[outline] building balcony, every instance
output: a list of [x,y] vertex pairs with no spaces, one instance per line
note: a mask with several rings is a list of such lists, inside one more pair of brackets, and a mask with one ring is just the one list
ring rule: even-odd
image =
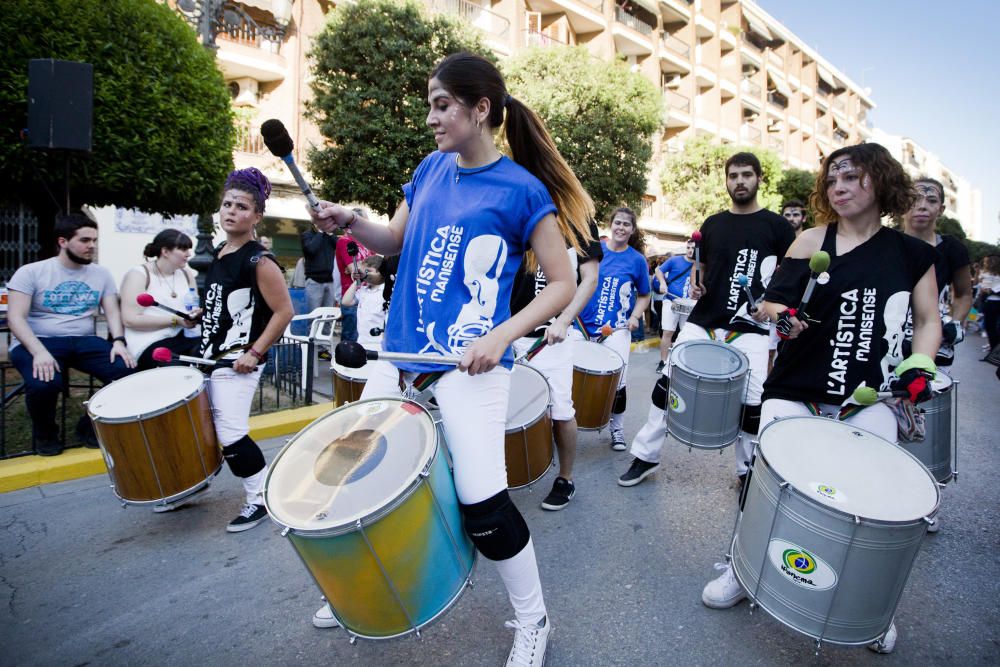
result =
[[694,21],[696,34],[699,39],[707,39],[713,36],[717,33],[717,26],[715,22],[702,14],[696,14]]
[[719,135],[721,139],[725,142],[730,143],[736,143],[738,140],[738,136],[737,132],[729,128],[721,127],[719,130]]
[[751,125],[745,123],[740,125],[740,137],[741,141],[754,144],[760,144],[762,139],[762,133],[760,129],[752,125]]
[[719,83],[720,93],[723,100],[733,99],[737,95],[738,89],[737,85],[733,82],[723,77],[719,79]]
[[718,125],[716,123],[705,118],[696,116],[693,123],[696,134],[714,137],[718,135],[719,131]]
[[767,50],[769,64],[776,66],[779,70],[783,70],[785,63],[785,58],[771,48]]
[[526,30],[524,33],[524,40],[525,46],[532,47],[539,47],[543,48],[568,46],[568,44],[544,33]]
[[767,143],[767,147],[776,151],[780,154],[784,154],[785,145],[785,141],[779,136],[775,136],[773,135],[768,137]]
[[262,82],[282,81],[286,77],[288,69],[285,57],[279,54],[276,44],[268,40],[261,40],[261,46],[256,46],[253,40],[245,40],[225,38],[220,34],[217,38],[218,49],[217,54],[217,62],[225,80],[249,78]]
[[716,85],[718,80],[717,74],[709,68],[703,65],[696,65],[695,72],[696,83],[700,89],[707,89]]
[[691,122],[691,101],[688,97],[673,90],[664,90],[663,97],[665,113],[665,123],[668,128],[682,128],[690,126]]
[[762,94],[762,89],[760,85],[746,78],[741,81],[740,88],[745,96],[749,96],[755,99],[759,100]]
[[653,54],[653,46],[652,37],[653,27],[620,7],[615,6],[615,22],[612,28],[612,33],[617,52],[629,56],[645,56]]
[[658,54],[661,61],[661,68],[664,72],[679,73],[688,73],[691,71],[690,58],[690,47],[683,41],[671,35],[665,35],[661,37]]
[[604,0],[530,0],[529,5],[529,10],[538,12],[543,15],[564,14],[573,30],[577,34],[584,34],[604,30],[607,26],[604,14]]
[[510,37],[510,21],[499,14],[467,0],[430,0],[430,6],[432,10],[458,16],[467,22],[483,31],[488,38],[504,42]]
[[722,54],[736,49],[738,45],[738,41],[736,35],[730,30],[728,25],[724,21],[720,25],[719,35],[720,41],[720,47]]
[[744,39],[741,43],[741,47],[740,51],[742,60],[754,65],[759,69],[763,67],[762,51],[756,45]]
[[270,155],[264,144],[256,122],[247,120],[249,121],[238,121],[234,124],[235,136],[235,141],[234,150],[238,152],[256,155]]
[[689,8],[686,3],[681,0],[658,0],[664,25],[681,22],[687,24],[691,19],[691,13]]

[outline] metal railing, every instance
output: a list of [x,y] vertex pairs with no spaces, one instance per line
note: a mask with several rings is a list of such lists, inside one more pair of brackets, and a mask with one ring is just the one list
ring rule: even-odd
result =
[[494,12],[468,0],[431,0],[432,9],[457,15],[466,21],[494,36],[500,38],[506,38],[510,29],[510,21],[504,17]]
[[673,90],[664,90],[664,100],[668,109],[672,109],[686,113],[690,113],[691,103],[690,98]]
[[637,31],[647,36],[652,34],[653,27],[628,12],[617,5],[615,8],[615,20],[620,23]]
[[0,281],[6,283],[13,275],[16,270],[25,264],[36,261],[41,247],[38,241],[38,219],[21,204],[14,208],[0,208]]
[[258,129],[254,123],[247,121],[245,122],[236,122],[234,125],[235,135],[235,150],[241,152],[262,155],[268,155],[269,153],[266,149],[262,138]]
[[767,143],[768,147],[776,150],[780,153],[784,153],[784,141],[781,137],[775,136],[769,136]]
[[773,49],[768,49],[768,57],[769,61],[773,63],[779,67],[779,68],[783,68],[785,63],[784,57],[779,54]]
[[537,31],[525,30],[525,45],[531,47],[539,47],[548,48],[548,47],[569,46],[566,42]]
[[675,36],[667,34],[663,34],[661,38],[661,45],[667,49],[685,58],[690,57],[690,46]]
[[761,142],[762,134],[761,129],[745,123],[740,126],[740,136],[742,140],[758,144]]
[[760,85],[746,78],[741,81],[740,88],[743,93],[755,98],[759,99],[762,93],[762,89]]
[[248,19],[244,19],[237,23],[223,25],[216,36],[217,40],[227,41],[254,47],[276,54],[280,52],[281,38],[275,26],[261,25]]

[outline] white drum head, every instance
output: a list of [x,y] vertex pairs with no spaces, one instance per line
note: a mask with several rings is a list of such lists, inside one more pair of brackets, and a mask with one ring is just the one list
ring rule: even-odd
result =
[[515,363],[512,372],[506,423],[507,430],[515,429],[529,425],[548,409],[549,401],[549,389],[547,381],[539,371],[525,364]]
[[696,376],[711,379],[722,379],[737,376],[749,368],[748,358],[739,350],[727,344],[709,340],[702,341],[687,341],[676,346],[670,351],[670,358],[672,363]]
[[94,418],[110,420],[141,416],[169,408],[186,399],[198,391],[205,381],[205,376],[197,369],[176,366],[157,368],[132,374],[113,382],[96,392],[88,403],[88,410]]
[[924,467],[903,449],[869,432],[840,421],[821,417],[791,417],[770,422],[760,433],[760,450],[772,470],[801,493],[818,503],[843,512],[879,521],[914,521],[930,515],[938,505],[939,494],[936,482]]
[[931,381],[931,388],[934,393],[938,394],[947,392],[952,388],[953,380],[949,375],[938,369],[935,379]]
[[398,399],[377,399],[361,401],[344,406],[311,423],[285,446],[272,464],[265,486],[265,503],[272,517],[281,524],[299,530],[325,530],[352,524],[378,510],[397,497],[415,480],[431,459],[436,449],[436,429],[433,421],[424,408],[415,403]]
[[624,362],[617,352],[596,342],[579,340],[572,340],[572,356],[574,366],[584,370],[605,374],[610,374],[624,367]]

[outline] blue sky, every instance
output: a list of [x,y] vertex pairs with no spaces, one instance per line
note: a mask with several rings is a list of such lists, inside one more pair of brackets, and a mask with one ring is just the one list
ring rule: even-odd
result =
[[997,47],[1000,24],[1000,3],[995,0],[839,0],[835,2],[813,2],[809,0],[756,0],[761,7],[858,84],[871,88],[871,97],[878,107],[870,114],[876,126],[889,133],[908,136],[940,158],[944,164],[982,191],[984,240],[995,243],[1000,237],[1000,188],[996,187],[1000,176],[1000,58]]

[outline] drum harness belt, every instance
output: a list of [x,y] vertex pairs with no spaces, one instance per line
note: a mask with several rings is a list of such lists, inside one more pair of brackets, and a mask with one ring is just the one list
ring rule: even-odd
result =
[[[837,417],[837,421],[843,421],[859,413],[869,406],[851,405],[845,405],[840,407]],[[818,403],[816,402],[812,402],[804,401],[803,403],[813,416],[823,416]]]
[[406,382],[405,377],[406,372],[400,369],[399,374],[398,385],[403,397],[413,400],[422,392],[428,389],[442,377],[447,371],[426,372],[420,373],[409,383]]
[[[727,331],[725,336],[722,342],[729,344],[735,340],[742,335],[742,332],[732,331]],[[705,329],[710,339],[714,341],[718,340],[715,333],[715,329]]]

